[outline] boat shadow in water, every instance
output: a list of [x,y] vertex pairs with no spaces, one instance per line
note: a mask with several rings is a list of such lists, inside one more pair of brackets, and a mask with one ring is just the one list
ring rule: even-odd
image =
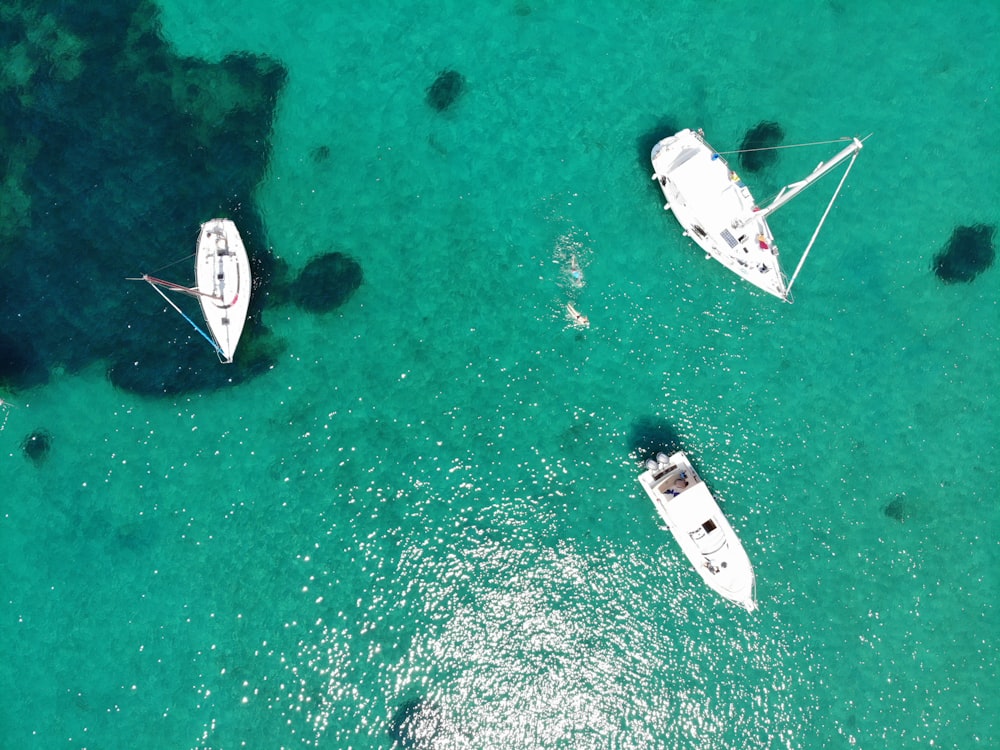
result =
[[639,135],[636,141],[636,153],[638,165],[642,173],[646,175],[649,186],[655,190],[657,196],[661,196],[659,189],[648,177],[652,174],[650,159],[653,147],[666,136],[677,132],[681,128],[673,117],[665,117],[660,119],[648,130]]
[[686,451],[684,438],[673,424],[661,417],[647,416],[639,419],[633,423],[630,431],[629,442],[632,457],[639,462],[659,452],[682,450]]

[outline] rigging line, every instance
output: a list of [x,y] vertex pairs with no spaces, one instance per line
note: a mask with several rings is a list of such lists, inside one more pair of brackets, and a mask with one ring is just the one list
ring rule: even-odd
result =
[[843,186],[850,171],[854,164],[859,152],[855,151],[836,189],[813,234],[811,239],[804,252],[786,288],[786,294],[790,292],[791,288],[803,265],[807,256],[817,237],[821,228],[833,206],[833,204]]
[[224,352],[217,342],[206,333],[171,300],[165,294],[159,287],[147,279],[145,279],[157,292],[157,293],[197,331],[210,343],[219,356],[224,356]]
[[760,151],[778,150],[811,146],[828,145],[853,140],[849,137],[842,137],[837,139],[825,141],[796,144],[781,145],[777,146],[728,151],[719,151],[715,153],[722,155],[745,153]]
[[222,301],[222,296],[205,293],[196,288],[189,287],[176,283],[154,277],[145,273],[142,277],[127,277],[126,280],[136,280],[145,281],[157,288],[164,287],[172,291],[184,293],[196,297],[205,297],[213,300]]
[[196,253],[191,253],[190,255],[176,260],[159,267],[160,268],[153,269],[152,273],[158,273],[162,270],[178,264],[184,262],[186,262],[195,257]]

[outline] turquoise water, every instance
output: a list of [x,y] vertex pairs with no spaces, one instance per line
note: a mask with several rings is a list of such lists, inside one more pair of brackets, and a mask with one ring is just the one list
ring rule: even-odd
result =
[[[930,265],[956,226],[998,223],[997,39],[1000,11],[974,4],[825,3],[802,15],[798,5],[557,3],[398,3],[379,13],[337,2],[320,7],[175,0],[159,5],[160,32],[178,54],[216,62],[240,50],[279,59],[289,74],[276,104],[268,168],[255,193],[270,250],[293,270],[334,249],[361,263],[366,280],[345,305],[324,315],[265,305],[261,318],[281,346],[272,370],[228,388],[152,398],[114,388],[100,363],[69,367],[53,352],[48,383],[0,395],[15,405],[2,414],[4,597],[0,732],[7,747],[386,748],[407,704],[430,737],[401,745],[441,748],[987,748],[997,744],[997,404],[1000,270],[991,267],[970,283],[941,284]],[[686,242],[650,181],[645,139],[667,123],[701,128],[718,149],[734,148],[757,121],[779,120],[790,143],[872,133],[787,306],[752,290]],[[634,479],[647,450],[678,445],[689,450],[739,532],[757,571],[760,611],[749,616],[712,595],[683,559]],[[771,222],[788,254],[807,240],[834,182],[806,193]],[[766,195],[833,152],[784,152],[775,166],[747,182]],[[463,74],[467,89],[444,113],[427,106],[425,89],[447,68]],[[37,465],[22,454],[21,441],[38,428],[52,434],[51,453]],[[571,328],[563,313],[569,300],[591,318],[587,331]],[[587,282],[574,288],[564,272],[573,254]]]

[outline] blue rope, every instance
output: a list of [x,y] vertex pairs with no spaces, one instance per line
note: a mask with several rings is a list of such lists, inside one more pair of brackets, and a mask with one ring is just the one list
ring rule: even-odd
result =
[[202,335],[212,346],[220,356],[224,356],[224,352],[217,342],[213,339],[185,314],[178,309],[183,318],[188,321],[196,331]]
[[145,279],[160,295],[172,307],[199,333],[210,343],[220,357],[225,357],[224,352],[217,342],[205,332],[171,300],[168,298],[158,286],[148,279]]

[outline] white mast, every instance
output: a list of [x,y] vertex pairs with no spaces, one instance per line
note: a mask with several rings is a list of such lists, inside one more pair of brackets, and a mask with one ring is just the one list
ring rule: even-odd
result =
[[740,223],[740,227],[768,216],[847,159],[857,154],[863,146],[862,141],[855,137],[850,145],[845,148],[828,162],[821,162],[810,175],[800,181],[784,187],[770,204],[753,213]]

